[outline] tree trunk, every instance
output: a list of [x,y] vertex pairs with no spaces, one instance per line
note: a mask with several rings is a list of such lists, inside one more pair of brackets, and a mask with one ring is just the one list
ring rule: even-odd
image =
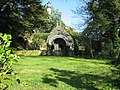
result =
[[112,55],[114,58],[118,58],[119,56],[120,45],[119,41],[120,42],[118,34],[118,33],[117,29],[116,31],[112,31],[110,35],[111,41],[112,39],[113,48]]

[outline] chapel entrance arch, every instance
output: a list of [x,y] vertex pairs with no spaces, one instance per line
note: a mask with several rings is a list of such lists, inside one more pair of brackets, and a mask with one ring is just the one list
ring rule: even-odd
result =
[[53,44],[52,44],[51,48],[53,52],[52,53],[56,55],[66,55],[67,51],[66,43],[64,39],[60,38],[57,38],[53,40]]
[[77,53],[75,53],[77,50],[77,46],[76,42],[72,36],[70,36],[72,35],[68,33],[66,29],[58,25],[58,26],[55,27],[50,33],[50,34],[47,39],[47,55],[64,55],[62,56],[67,55],[74,55]]

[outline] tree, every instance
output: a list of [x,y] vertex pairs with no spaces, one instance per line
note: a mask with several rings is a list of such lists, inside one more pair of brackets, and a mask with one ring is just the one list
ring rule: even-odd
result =
[[49,27],[49,32],[54,28],[58,25],[56,24],[63,24],[62,19],[61,21],[61,16],[62,14],[59,10],[54,8],[55,7],[51,7],[52,11],[50,17],[49,18],[49,22],[48,20],[49,24],[50,28]]
[[[88,16],[88,17],[86,21],[87,25],[86,32],[85,30],[86,35],[87,35],[92,38],[94,36],[99,37],[98,39],[100,40],[102,38],[110,38],[112,42],[113,50],[112,50],[115,58],[116,56],[116,59],[119,55],[120,43],[119,36],[119,32],[120,22],[119,24],[120,18],[120,5],[119,0],[90,0],[87,2],[86,0],[86,4],[87,6],[83,9],[86,11],[82,13],[89,15]],[[80,13],[80,8],[79,11]]]
[[19,36],[24,38],[25,34],[27,33],[31,34],[34,30],[39,29],[41,31],[45,31],[49,30],[49,26],[48,21],[49,16],[45,7],[42,5],[40,0],[26,0],[28,1],[22,0],[4,0],[0,1],[0,32],[4,33],[8,33],[12,35],[13,39],[12,45],[16,45],[16,44],[18,40]]

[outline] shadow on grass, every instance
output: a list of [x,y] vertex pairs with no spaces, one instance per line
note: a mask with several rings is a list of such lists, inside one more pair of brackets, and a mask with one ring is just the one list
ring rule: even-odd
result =
[[109,77],[101,77],[97,75],[87,74],[79,74],[73,71],[61,70],[53,68],[49,69],[55,73],[51,75],[46,75],[41,79],[43,79],[43,83],[49,84],[50,85],[56,87],[58,86],[58,81],[64,82],[65,83],[77,89],[93,90],[100,90],[96,87],[99,83],[99,85],[104,83],[106,84],[107,82],[107,84],[111,82],[111,78]]
[[52,86],[57,87],[58,82],[57,81],[55,78],[49,77],[49,75],[45,75],[42,79],[43,79],[43,82]]
[[113,86],[117,87],[119,90],[120,90],[120,65],[116,65],[115,67],[117,68],[114,70],[112,70],[112,72],[115,78],[114,78],[113,82]]
[[[114,86],[118,88],[118,90],[120,90],[120,71],[117,70],[112,72],[116,75],[117,75],[117,79],[116,77],[113,81],[113,86]],[[117,72],[117,73],[116,74],[116,72]]]
[[113,87],[114,86],[118,88],[118,90],[120,90],[120,59],[119,61],[120,58],[115,59],[115,57],[111,62],[112,66],[113,64],[115,68],[116,69],[112,70],[112,74],[114,75],[113,83]]

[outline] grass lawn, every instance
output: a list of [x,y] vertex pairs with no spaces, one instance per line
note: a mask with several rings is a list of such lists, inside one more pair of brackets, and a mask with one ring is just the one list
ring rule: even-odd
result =
[[21,58],[15,67],[15,70],[19,72],[18,76],[20,77],[21,83],[22,84],[15,84],[10,86],[9,90],[118,90],[113,87],[112,85],[112,79],[114,78],[114,74],[113,76],[111,70],[112,69],[114,68],[110,65],[106,63],[109,61],[105,60],[86,59],[81,58],[69,57],[65,57],[47,56],[33,56],[29,57],[21,57]]

